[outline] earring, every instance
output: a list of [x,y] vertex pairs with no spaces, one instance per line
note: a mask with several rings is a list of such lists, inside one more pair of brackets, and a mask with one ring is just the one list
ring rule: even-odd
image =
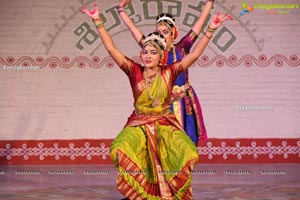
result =
[[175,40],[174,35],[174,31],[171,32],[171,38],[173,42]]

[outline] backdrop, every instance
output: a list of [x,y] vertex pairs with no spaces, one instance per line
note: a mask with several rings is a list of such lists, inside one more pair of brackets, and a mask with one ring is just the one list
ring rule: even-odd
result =
[[[119,17],[116,8],[119,1],[92,0],[88,1],[78,0],[42,0],[21,1],[1,0],[0,5],[0,138],[0,164],[85,163],[109,163],[109,143],[120,132],[133,109],[133,99],[128,79],[106,52],[91,20],[79,12],[85,4],[91,9],[94,3],[98,4],[106,26],[118,47],[129,57],[138,61],[140,49]],[[254,1],[216,0],[209,18],[216,12],[227,13],[233,16],[234,20],[226,22],[215,34],[203,54],[189,70],[190,82],[200,99],[209,140],[200,144],[199,153],[205,162],[299,162],[300,148],[300,103],[299,55],[300,49],[300,14],[299,1]],[[125,9],[144,34],[154,30],[155,17],[162,12],[169,12],[175,17],[179,30],[179,39],[187,33],[200,15],[205,1],[193,0],[188,1],[172,0],[155,1],[151,0],[135,0]]]

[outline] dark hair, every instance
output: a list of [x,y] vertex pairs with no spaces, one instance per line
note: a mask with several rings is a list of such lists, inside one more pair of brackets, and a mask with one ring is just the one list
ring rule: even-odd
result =
[[178,31],[177,27],[175,23],[175,19],[171,14],[167,13],[161,13],[161,14],[157,16],[156,21],[156,26],[158,26],[162,24],[168,27],[171,31],[171,32],[174,40],[175,39],[178,37]]
[[[171,14],[167,13],[161,13],[161,14],[157,16],[156,20],[156,24],[160,24],[158,23],[163,22],[167,23],[172,29],[175,25],[175,19]],[[161,19],[164,18],[168,18],[171,20],[165,19]]]

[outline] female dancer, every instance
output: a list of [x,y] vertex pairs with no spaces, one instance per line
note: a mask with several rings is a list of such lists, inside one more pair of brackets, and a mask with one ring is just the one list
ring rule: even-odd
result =
[[152,33],[145,37],[142,50],[140,55],[143,66],[126,57],[115,45],[111,37],[105,28],[103,20],[99,16],[98,7],[95,5],[94,9],[88,11],[86,7],[81,11],[92,17],[104,46],[110,55],[125,73],[129,79],[133,93],[135,110],[129,118],[125,127],[113,141],[110,148],[111,158],[119,171],[119,175],[117,181],[117,186],[120,192],[129,199],[151,199],[155,200],[160,199],[192,199],[191,182],[191,175],[194,165],[197,161],[198,155],[196,147],[184,131],[169,108],[171,96],[172,88],[177,76],[188,68],[200,56],[207,45],[214,32],[229,16],[225,15],[215,15],[209,27],[203,37],[197,43],[194,49],[181,60],[166,66],[164,62],[164,51],[166,48],[166,41],[162,35],[156,32]]
[[[202,113],[201,105],[195,92],[191,85],[189,84],[188,73],[188,69],[179,75],[176,79],[172,90],[171,103],[171,109],[179,122],[193,142],[197,145],[198,141],[207,139],[207,135]],[[156,19],[156,30],[164,36],[167,42],[167,47],[168,55],[166,59],[168,64],[181,60],[183,56],[187,54],[196,40],[201,31],[213,5],[213,0],[208,0],[205,5],[198,19],[189,32],[175,45],[175,40],[178,35],[178,29],[175,23],[175,19],[171,14],[165,13],[160,14]],[[143,46],[145,35],[136,27],[134,23],[127,14],[124,8],[126,6],[132,1],[130,0],[121,0],[117,8],[119,14],[122,20],[131,32],[135,40],[136,40],[142,48]]]

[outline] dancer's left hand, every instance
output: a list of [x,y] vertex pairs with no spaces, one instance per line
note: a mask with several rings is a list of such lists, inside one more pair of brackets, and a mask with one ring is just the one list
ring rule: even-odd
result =
[[213,17],[213,18],[209,26],[213,29],[217,29],[220,25],[221,26],[224,21],[229,20],[233,20],[232,16],[228,14],[224,14],[216,13]]

